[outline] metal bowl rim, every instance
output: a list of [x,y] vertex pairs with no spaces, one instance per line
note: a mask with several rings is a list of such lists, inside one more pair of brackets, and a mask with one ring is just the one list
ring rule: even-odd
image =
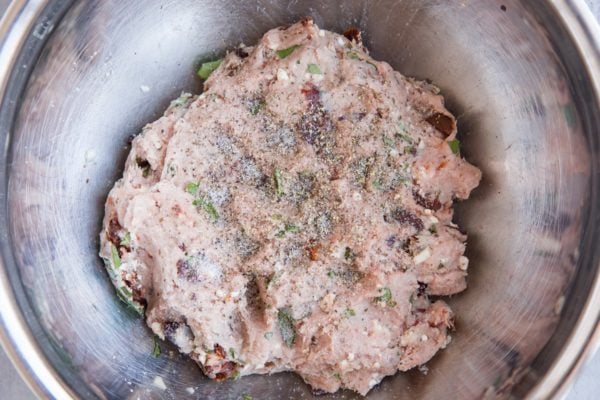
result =
[[[22,378],[38,398],[77,399],[77,395],[53,367],[42,351],[22,314],[8,276],[2,257],[0,257],[0,343],[6,352]],[[573,331],[560,354],[545,375],[528,393],[527,398],[532,399],[558,397],[566,392],[573,383],[578,371],[600,345],[600,274],[597,273],[589,296]],[[590,80],[595,99],[600,105],[600,27],[595,18],[583,0],[548,0],[549,4],[554,7],[579,50],[580,54],[589,55],[582,59]],[[12,0],[0,23],[0,97],[3,103],[15,62],[33,25],[50,0]],[[0,194],[0,199],[6,202],[6,192]]]

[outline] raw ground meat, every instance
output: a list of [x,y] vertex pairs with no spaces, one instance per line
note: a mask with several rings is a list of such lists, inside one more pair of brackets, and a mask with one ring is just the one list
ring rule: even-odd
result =
[[348,37],[321,30],[308,18],[289,27],[270,30],[255,47],[241,47],[229,53],[205,82],[205,90],[199,97],[185,94],[171,104],[163,117],[148,126],[133,141],[123,178],[117,182],[107,198],[100,252],[121,298],[145,316],[149,327],[160,337],[173,341],[181,351],[196,360],[208,378],[223,380],[245,375],[295,371],[312,387],[330,393],[346,387],[364,395],[386,376],[424,364],[449,342],[453,316],[445,301],[430,302],[429,296],[450,295],[465,290],[468,262],[464,255],[466,237],[452,221],[454,199],[466,199],[479,182],[482,173],[459,155],[455,119],[445,108],[436,86],[404,77],[384,62],[373,61],[360,41],[359,32],[349,31]]

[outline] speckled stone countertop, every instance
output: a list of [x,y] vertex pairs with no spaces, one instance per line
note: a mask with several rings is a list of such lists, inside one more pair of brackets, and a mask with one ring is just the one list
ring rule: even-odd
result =
[[[590,359],[580,372],[578,377],[574,385],[569,393],[566,397],[567,400],[595,400],[600,398],[600,359],[600,351],[595,356]],[[22,400],[34,400],[35,396],[21,379],[2,349],[0,348],[0,387],[2,391],[0,395],[1,399]],[[600,20],[600,0],[586,0],[595,16]],[[11,0],[0,0],[0,14],[2,14]]]

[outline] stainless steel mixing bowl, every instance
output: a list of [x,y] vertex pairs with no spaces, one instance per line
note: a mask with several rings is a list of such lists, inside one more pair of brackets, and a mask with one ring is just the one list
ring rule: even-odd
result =
[[[361,28],[374,57],[388,61],[406,75],[431,79],[442,88],[451,110],[458,116],[465,156],[484,171],[484,181],[471,200],[459,206],[457,218],[469,235],[468,253],[471,265],[468,291],[449,300],[458,317],[453,343],[428,364],[429,374],[417,371],[388,378],[370,394],[371,398],[467,399],[508,395],[538,399],[560,394],[592,345],[600,308],[599,260],[600,201],[599,196],[600,70],[598,29],[579,0],[419,0],[323,1],[97,0],[76,1],[15,0],[1,24],[0,71],[1,204],[0,221],[2,265],[0,269],[1,340],[38,396],[59,398],[194,398],[239,399],[246,393],[257,399],[311,398],[311,391],[294,375],[255,376],[224,383],[208,382],[192,362],[163,347],[162,357],[152,357],[153,341],[143,322],[128,313],[115,296],[96,251],[105,195],[121,173],[129,137],[154,118],[183,90],[201,90],[193,71],[198,61],[218,55],[240,42],[254,43],[266,30],[310,14],[322,28],[340,31],[353,24]],[[323,398],[355,398],[352,392]]]

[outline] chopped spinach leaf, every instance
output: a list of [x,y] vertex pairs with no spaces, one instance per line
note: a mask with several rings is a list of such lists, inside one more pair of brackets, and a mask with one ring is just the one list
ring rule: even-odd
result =
[[292,347],[295,341],[295,331],[294,320],[291,315],[289,309],[283,308],[278,310],[278,321],[280,333],[284,342],[288,347]]
[[120,243],[120,245],[125,247],[129,247],[131,243],[131,236],[129,232],[127,232],[121,240]]
[[121,266],[121,260],[118,248],[115,245],[111,244],[111,255],[113,267],[118,270]]
[[297,233],[300,231],[299,227],[294,224],[290,223],[286,223],[283,229],[281,229],[278,233],[277,231],[276,237],[281,238],[286,237],[284,236],[288,233]]
[[185,188],[186,192],[187,192],[194,196],[198,193],[199,185],[200,184],[193,182],[191,182],[187,184]]
[[391,291],[388,287],[384,287],[379,289],[379,292],[380,296],[376,297],[376,301],[379,303],[383,303],[389,307],[395,307],[397,303],[393,300]]
[[344,318],[348,318],[352,317],[357,315],[356,314],[355,310],[351,308],[348,308],[344,311],[343,316]]
[[189,93],[182,93],[178,98],[170,102],[170,107],[177,107],[186,106],[191,99],[192,97],[193,96]]
[[458,139],[454,139],[447,142],[453,154],[459,154],[460,150],[460,142]]
[[206,80],[221,64],[223,60],[224,59],[220,59],[218,60],[211,61],[203,63],[202,63],[197,73],[200,78],[204,80]]
[[199,197],[194,200],[192,204],[197,207],[201,208],[208,213],[211,218],[215,221],[219,219],[219,215],[216,209],[212,203],[208,198],[203,196],[204,197]]
[[292,45],[294,46],[288,47],[288,48],[276,51],[277,56],[281,59],[283,59],[287,57],[293,53],[297,48],[302,47],[299,45]]
[[157,358],[161,355],[161,349],[160,344],[156,336],[154,336],[154,342],[152,355]]
[[321,75],[322,73],[322,72],[320,68],[317,64],[311,64],[313,63],[309,64],[308,63],[307,71],[308,73],[316,75]]
[[274,173],[274,178],[275,190],[278,197],[280,197],[284,194],[283,183],[283,178],[281,170],[277,168],[275,168]]

